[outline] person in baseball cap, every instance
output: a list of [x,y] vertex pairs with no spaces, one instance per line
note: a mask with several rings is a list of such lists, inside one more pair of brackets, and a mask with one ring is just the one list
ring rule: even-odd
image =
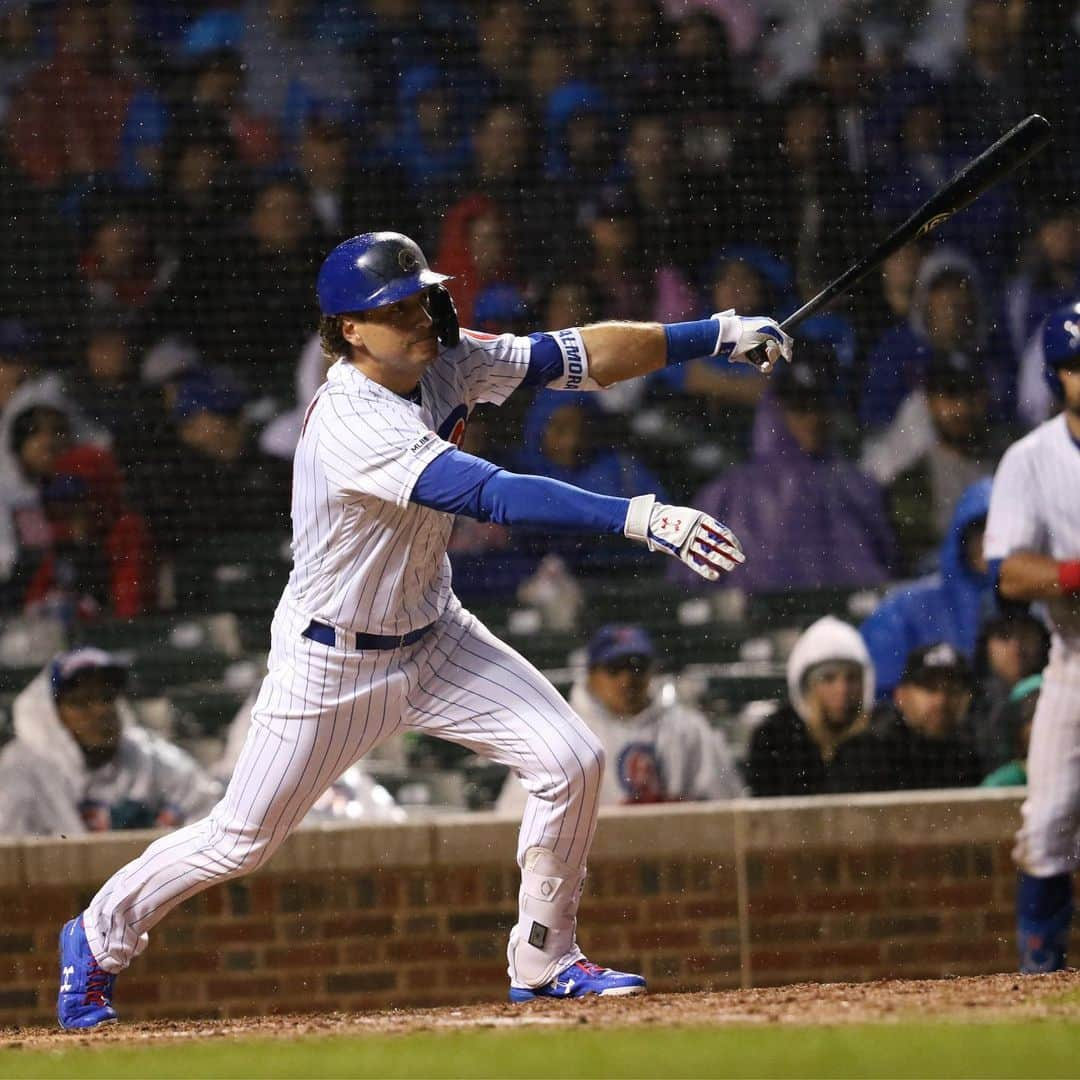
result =
[[[704,715],[694,708],[655,690],[654,680],[660,656],[651,635],[642,625],[617,623],[600,626],[584,647],[585,668],[570,691],[570,705],[602,742],[606,760],[600,793],[600,805],[643,804],[670,801],[736,798],[746,793],[731,749],[720,732],[712,729]],[[509,775],[497,802],[497,809],[519,811],[524,808],[526,792],[514,774]]]
[[644,672],[652,670],[657,652],[650,636],[643,627],[635,625],[610,624],[600,628],[590,640],[586,648],[588,668],[602,667]]
[[0,750],[0,835],[78,835],[85,832],[158,826],[173,827],[208,810],[220,795],[220,787],[184,751],[139,724],[126,695],[129,671],[125,659],[99,648],[82,646],[60,654],[46,664],[16,698],[12,707],[15,737]]
[[915,685],[926,690],[971,691],[971,673],[967,660],[950,642],[940,641],[911,651],[907,659],[901,678],[901,684]]
[[913,650],[908,656],[899,685],[894,688],[891,698],[877,705],[871,717],[870,731],[852,743],[843,763],[845,786],[839,790],[858,791],[915,790],[975,786],[984,776],[968,728],[968,713],[972,696],[971,673],[966,659],[950,642],[940,641]]
[[81,647],[59,655],[52,662],[49,669],[50,686],[60,720],[78,744],[89,767],[98,767],[110,761],[119,746],[122,725],[116,703],[127,687],[128,675],[127,665],[117,656],[97,648]]
[[872,721],[873,728],[885,735],[889,762],[896,771],[896,787],[908,789],[960,787],[976,785],[983,777],[973,742],[968,733],[968,718],[973,688],[971,669],[963,654],[951,642],[939,641],[913,650],[908,657],[899,683],[893,692],[892,701],[879,708]]

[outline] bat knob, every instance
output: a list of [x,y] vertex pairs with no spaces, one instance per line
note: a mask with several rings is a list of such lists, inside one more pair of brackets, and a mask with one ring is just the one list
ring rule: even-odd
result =
[[768,374],[771,370],[772,364],[768,357],[768,352],[765,344],[760,344],[745,353],[745,360],[760,371],[763,374]]

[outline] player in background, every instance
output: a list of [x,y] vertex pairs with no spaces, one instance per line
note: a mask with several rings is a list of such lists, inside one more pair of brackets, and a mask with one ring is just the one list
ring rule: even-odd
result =
[[61,933],[58,1017],[65,1028],[90,1027],[117,1018],[111,1002],[114,979],[147,945],[149,932],[173,907],[211,885],[249,872],[264,863],[335,777],[383,739],[406,727],[460,743],[514,769],[530,792],[519,838],[519,917],[507,947],[511,1000],[643,992],[645,979],[588,963],[576,941],[576,915],[595,826],[604,762],[602,745],[537,669],[484,628],[453,596],[446,550],[455,514],[513,525],[619,535],[680,560],[713,582],[745,560],[731,531],[698,510],[661,504],[649,493],[626,499],[598,495],[546,478],[510,473],[458,449],[470,411],[479,402],[502,403],[519,385],[592,390],[710,354],[742,362],[758,344],[768,351],[762,371],[792,354],[791,340],[772,319],[721,314],[684,324],[607,323],[521,337],[462,332],[443,275],[431,271],[419,247],[402,234],[383,232],[354,237],[335,248],[323,263],[317,283],[323,343],[336,360],[308,408],[294,460],[292,503],[294,567],[273,619],[268,673],[253,710],[250,731],[224,798],[205,819],[159,840],[113,876]]
[[1004,599],[1044,604],[1053,635],[1050,656],[1034,718],[1028,760],[1028,791],[1014,853],[1018,868],[1017,915],[1020,968],[1025,974],[1063,969],[1073,905],[1071,875],[1080,865],[1080,302],[1053,311],[1042,326],[1045,375],[1062,410],[1008,449],[995,474],[984,542],[985,555]]

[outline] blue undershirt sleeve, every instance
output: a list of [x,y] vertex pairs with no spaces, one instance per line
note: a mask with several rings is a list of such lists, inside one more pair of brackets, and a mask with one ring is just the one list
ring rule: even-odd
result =
[[548,478],[510,473],[482,459],[452,448],[428,464],[414,485],[410,501],[432,509],[512,526],[528,526],[550,530],[607,533],[622,535],[629,506],[628,499],[600,495]]
[[563,375],[563,356],[558,344],[550,334],[544,333],[529,334],[529,339],[532,343],[528,368],[521,385],[526,386],[545,386]]

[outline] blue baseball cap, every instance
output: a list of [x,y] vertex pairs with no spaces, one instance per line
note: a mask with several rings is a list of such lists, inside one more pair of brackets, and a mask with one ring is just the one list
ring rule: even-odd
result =
[[599,628],[587,645],[587,662],[590,667],[607,664],[619,659],[633,656],[653,660],[656,655],[656,649],[648,632],[641,626],[629,624],[609,624]]
[[84,646],[59,654],[50,664],[50,679],[53,697],[58,698],[88,672],[101,672],[113,682],[119,693],[126,687],[128,669],[126,663],[116,655],[94,647]]
[[234,416],[241,412],[245,404],[245,397],[242,391],[213,373],[202,371],[193,373],[183,380],[179,387],[173,411],[176,421],[183,421],[202,411],[220,415]]

